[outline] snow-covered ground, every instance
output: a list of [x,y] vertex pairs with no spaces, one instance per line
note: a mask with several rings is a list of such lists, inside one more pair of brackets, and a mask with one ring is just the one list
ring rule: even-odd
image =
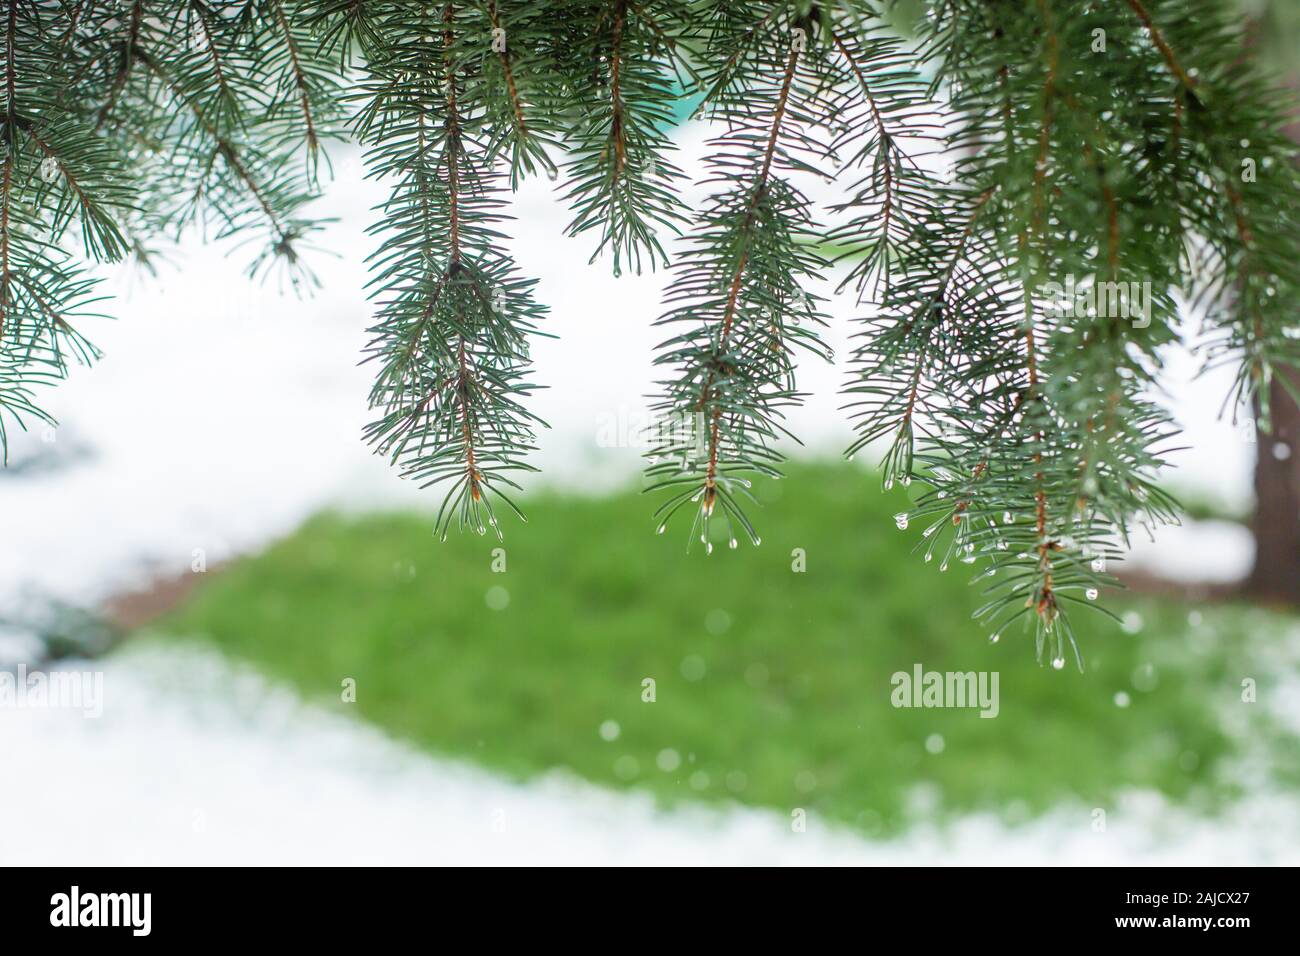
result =
[[[991,819],[969,818],[943,834],[922,829],[897,842],[871,844],[812,822],[800,835],[778,814],[746,810],[658,813],[646,800],[561,779],[523,786],[392,744],[371,728],[315,709],[195,651],[116,656],[94,664],[104,670],[107,704],[98,721],[70,711],[0,710],[0,764],[8,770],[0,795],[0,863],[237,862],[1187,862],[1275,860],[1298,847],[1296,808],[1285,801],[1256,796],[1225,821],[1199,822],[1138,793],[1112,813],[1106,833],[1093,833],[1088,808],[1070,808],[1011,831]],[[362,295],[367,208],[378,194],[346,160],[326,211],[341,218],[326,240],[343,257],[318,263],[326,286],[315,300],[297,301],[245,282],[238,262],[196,242],[162,281],[133,287],[115,309],[121,320],[85,331],[107,352],[103,361],[45,396],[62,425],[16,440],[11,459],[22,469],[0,478],[0,611],[35,592],[86,605],[154,578],[188,573],[199,552],[208,565],[282,535],[320,506],[382,507],[430,503],[360,444],[369,369],[356,367],[370,311]],[[663,275],[611,277],[604,263],[587,267],[588,245],[560,237],[564,218],[544,181],[527,185],[517,201],[516,252],[524,273],[540,277],[539,298],[553,307],[547,328],[561,338],[537,344],[538,412],[552,424],[536,458],[548,481],[591,492],[635,474],[639,449],[597,447],[603,437],[643,424]],[[1215,420],[1225,381],[1190,382],[1191,360],[1174,357],[1172,406],[1187,429],[1181,484],[1207,488],[1229,503],[1247,499],[1252,448],[1233,424]],[[1187,577],[1230,579],[1250,562],[1249,538],[1226,526],[1164,535],[1141,552],[1144,563]],[[815,396],[791,421],[815,452],[833,453],[848,443],[849,428],[838,408],[843,369],[805,363],[802,385]],[[844,355],[853,307],[841,301],[829,342]],[[699,135],[691,134],[685,153],[698,154]]]
[[644,796],[614,793],[560,775],[522,786],[473,767],[420,754],[365,725],[311,705],[206,651],[184,648],[132,652],[102,661],[106,707],[100,719],[87,719],[74,710],[8,712],[0,725],[0,761],[13,772],[0,792],[0,818],[10,823],[0,847],[0,865],[224,864],[827,864],[1295,864],[1300,861],[1300,820],[1293,800],[1255,794],[1222,819],[1205,820],[1171,808],[1155,794],[1132,793],[1107,810],[1105,831],[1097,830],[1091,807],[1069,806],[1011,829],[991,816],[968,816],[947,829],[923,826],[900,839],[873,843],[810,819],[804,832],[795,832],[790,816],[747,808],[659,810]]

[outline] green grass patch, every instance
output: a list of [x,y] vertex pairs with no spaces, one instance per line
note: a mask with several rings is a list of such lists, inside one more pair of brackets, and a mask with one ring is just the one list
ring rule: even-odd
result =
[[[906,826],[918,787],[939,798],[939,816],[983,808],[1017,819],[1069,800],[1103,808],[1124,787],[1152,788],[1185,803],[1212,808],[1235,793],[1229,760],[1249,739],[1294,780],[1295,741],[1268,723],[1263,707],[1240,704],[1242,677],[1268,678],[1252,657],[1252,641],[1292,623],[1243,608],[1204,609],[1199,621],[1185,606],[1110,602],[1141,628],[1129,634],[1098,614],[1075,612],[1087,671],[1038,666],[1030,637],[1009,631],[995,646],[969,617],[979,595],[965,564],[942,573],[910,552],[918,532],[898,532],[890,515],[906,506],[901,492],[882,495],[874,478],[849,465],[793,466],[786,481],[759,484],[761,547],[686,551],[684,526],[654,535],[650,500],[632,491],[598,499],[550,493],[528,499],[529,525],[506,528],[505,573],[492,571],[497,540],[470,534],[436,542],[428,515],[320,516],[265,552],[214,576],[181,611],[152,629],[159,637],[203,638],[332,707],[354,713],[434,752],[465,757],[522,779],[560,767],[600,784],[644,788],[665,799],[732,800],[784,810],[801,807],[877,834]],[[1000,672],[1000,714],[984,720],[973,710],[894,709],[890,675],[918,663],[928,670]],[[356,704],[339,701],[344,678],[357,680]],[[806,573],[791,571],[794,548],[806,552]],[[655,702],[642,702],[646,678],[655,680]],[[609,720],[620,728],[611,742],[598,731]]]

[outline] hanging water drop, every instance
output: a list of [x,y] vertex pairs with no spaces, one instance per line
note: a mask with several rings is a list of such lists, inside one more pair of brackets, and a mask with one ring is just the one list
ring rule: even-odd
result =
[[1010,524],[1014,522],[1014,517],[1010,511],[1005,511],[1003,516],[1003,520],[1004,524]]
[[989,641],[992,645],[998,643],[1000,639],[1000,634],[995,632],[989,636]]
[[1064,668],[1065,661],[1063,656],[1058,656],[1052,660],[1052,664],[1053,668],[1059,670]]
[[1097,588],[1088,588],[1085,592],[1086,598],[1091,601],[1097,599],[1099,593]]
[[59,172],[59,165],[56,159],[51,156],[47,156],[41,163],[39,169],[40,176],[45,183],[52,183],[58,178]]
[[548,166],[546,169],[546,175],[549,180],[553,182],[557,180],[559,172],[557,167],[553,166]]
[[731,537],[728,543],[730,549],[735,550],[738,548],[738,541],[735,537]]
[[893,517],[897,528],[900,530],[907,530],[909,523],[909,518],[907,512],[900,512]]

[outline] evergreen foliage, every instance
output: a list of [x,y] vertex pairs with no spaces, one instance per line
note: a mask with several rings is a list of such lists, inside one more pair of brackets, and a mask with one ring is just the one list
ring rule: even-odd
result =
[[[914,486],[915,508],[897,523],[920,525],[925,560],[983,562],[991,633],[1022,621],[1058,667],[1074,644],[1067,608],[1094,599],[1133,529],[1177,519],[1174,502],[1153,484],[1174,429],[1157,399],[1162,344],[1195,337],[1209,363],[1237,368],[1235,398],[1265,400],[1278,365],[1297,365],[1297,211],[1300,207],[1295,148],[1282,132],[1288,102],[1252,67],[1227,0],[928,0],[909,40],[868,0],[441,0],[7,0],[4,5],[0,206],[0,431],[44,419],[37,391],[97,354],[82,329],[104,309],[91,269],[131,257],[149,264],[155,240],[194,225],[254,241],[248,271],[303,290],[316,284],[304,257],[320,224],[304,210],[328,178],[327,144],[347,138],[364,146],[368,172],[389,189],[374,221],[371,423],[365,437],[410,478],[445,489],[437,528],[495,529],[543,423],[530,411],[530,344],[547,312],[505,248],[511,191],[526,176],[559,178],[573,217],[567,229],[615,270],[670,267],[659,351],[661,429],[647,466],[662,531],[680,513],[710,551],[715,538],[760,540],[747,508],[752,478],[779,475],[785,410],[800,401],[796,357],[832,358],[820,334],[830,311],[813,290],[835,265],[861,313],[845,396],[858,435],[850,451],[884,447],[883,484]],[[675,102],[688,96],[714,128],[700,209],[685,208],[668,131]],[[803,191],[816,177],[838,183],[840,200],[826,208]],[[1196,333],[1179,327],[1180,304],[1201,320]]]

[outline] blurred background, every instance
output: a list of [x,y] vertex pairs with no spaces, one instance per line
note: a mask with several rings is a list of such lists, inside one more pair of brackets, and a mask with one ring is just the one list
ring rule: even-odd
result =
[[[1166,482],[1187,505],[1189,521],[1139,541],[1120,575],[1130,588],[1101,598],[1123,623],[1079,614],[1084,672],[1038,666],[1028,636],[991,643],[969,618],[979,599],[971,567],[926,565],[891,517],[908,506],[902,489],[883,492],[871,460],[841,461],[851,431],[839,407],[844,368],[803,362],[800,385],[813,395],[790,423],[803,440],[784,481],[757,485],[762,546],[706,555],[678,534],[656,535],[639,479],[663,275],[612,277],[583,241],[562,237],[569,215],[548,180],[527,182],[515,199],[514,254],[552,312],[536,348],[537,412],[548,421],[525,502],[530,523],[507,522],[504,538],[431,535],[438,491],[413,488],[361,444],[370,369],[357,367],[371,311],[363,296],[370,210],[382,194],[349,150],[334,151],[335,180],[319,210],[337,218],[315,263],[324,288],[310,301],[246,282],[241,253],[190,236],[159,276],[113,274],[116,320],[88,331],[107,356],[48,396],[60,427],[18,436],[0,480],[0,667],[103,674],[102,715],[66,708],[0,707],[0,760],[10,773],[0,796],[0,863],[1297,863],[1300,854],[1300,460],[1295,406],[1278,436],[1257,435],[1251,408],[1221,411],[1230,378],[1200,374],[1197,357],[1171,349],[1165,401],[1185,431]],[[892,674],[925,670],[999,672],[999,713],[891,707]],[[1292,3],[1244,2],[1262,57],[1293,81],[1300,17]],[[706,130],[684,121],[677,132],[683,169],[698,170]],[[844,355],[856,307],[840,296],[828,340]]]

